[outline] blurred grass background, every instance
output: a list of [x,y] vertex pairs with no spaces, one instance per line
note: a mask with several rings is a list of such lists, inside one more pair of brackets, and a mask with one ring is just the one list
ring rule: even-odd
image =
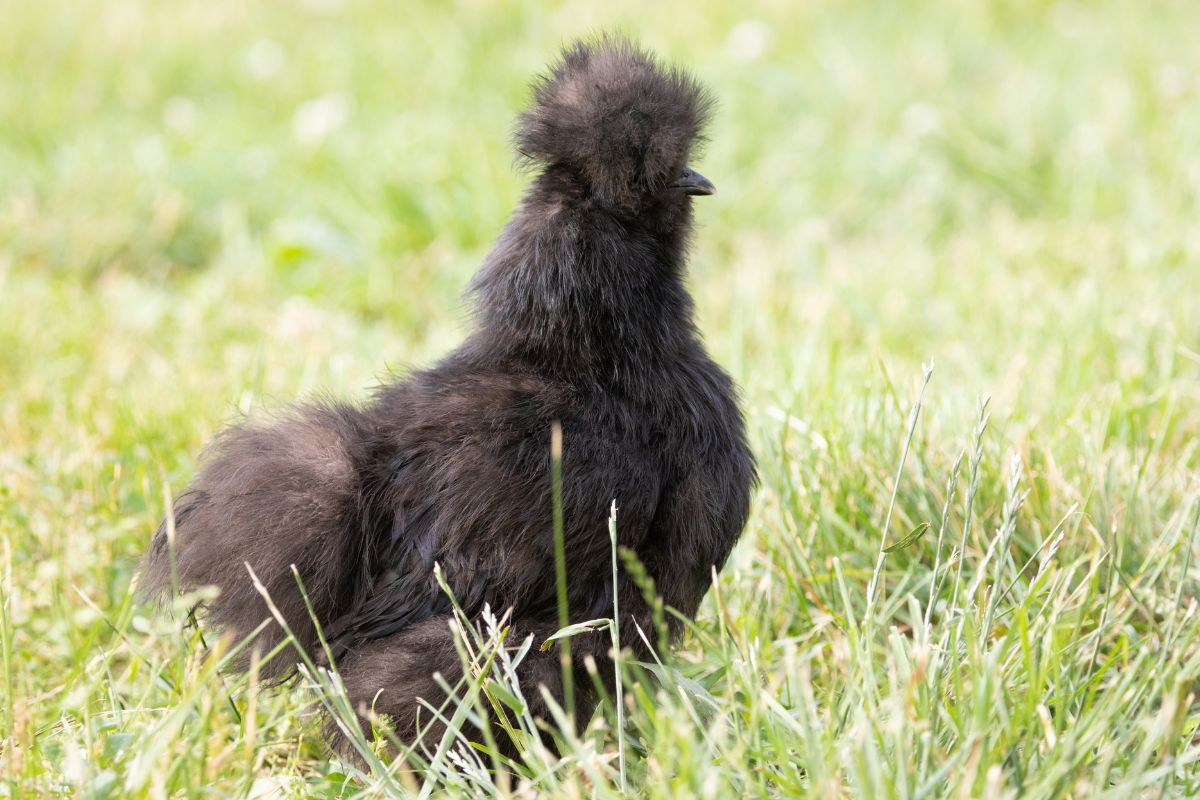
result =
[[[1193,544],[1200,424],[1200,5],[1189,2],[766,2],[757,4],[460,2],[8,2],[0,9],[0,534],[3,538],[3,762],[8,796],[349,792],[293,696],[263,695],[255,731],[226,713],[225,685],[181,632],[138,608],[129,584],[169,493],[182,490],[201,446],[232,417],[324,391],[355,399],[390,372],[430,362],[460,339],[469,322],[459,294],[521,194],[507,134],[532,76],[574,35],[620,29],[695,72],[721,99],[709,146],[697,165],[720,189],[700,204],[690,280],[711,351],[740,381],[765,480],[749,530],[680,662],[711,691],[718,724],[695,726],[669,696],[631,717],[648,753],[638,767],[647,796],[834,795],[885,796],[1191,796],[1200,722]],[[936,363],[889,526],[885,522],[913,401],[926,363]],[[932,533],[885,560],[881,607],[864,603],[879,548],[926,521]],[[613,786],[565,764],[540,791],[606,797]],[[980,398],[990,396],[991,423],[974,451]],[[920,660],[922,694],[893,681]],[[964,451],[960,480],[948,497],[946,482]],[[441,775],[440,791],[472,793]],[[1044,637],[1044,664],[1028,630]]]

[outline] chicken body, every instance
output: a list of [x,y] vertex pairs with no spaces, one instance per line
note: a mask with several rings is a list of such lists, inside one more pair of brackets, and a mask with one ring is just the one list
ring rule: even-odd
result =
[[[613,600],[608,524],[610,506],[618,504],[618,543],[636,553],[666,604],[691,617],[744,527],[755,472],[731,380],[704,352],[683,278],[694,197],[712,186],[685,166],[690,147],[708,111],[701,88],[623,41],[576,44],[537,89],[535,107],[523,117],[517,145],[541,171],[472,286],[479,327],[464,343],[434,367],[382,388],[363,408],[334,404],[300,406],[274,421],[251,421],[225,431],[209,450],[197,478],[175,507],[173,543],[162,526],[147,557],[146,580],[152,592],[163,592],[175,578],[183,588],[215,583],[222,594],[206,608],[209,622],[245,636],[269,616],[243,565],[252,566],[305,649],[318,651],[316,632],[290,571],[295,563],[352,699],[390,716],[398,734],[412,741],[438,734],[416,698],[437,704],[444,695],[431,676],[440,671],[452,685],[461,672],[449,624],[451,605],[433,577],[436,562],[466,614],[511,610],[510,644],[534,635],[539,643],[557,629],[549,431],[556,421],[563,431],[563,505],[570,620],[611,616]],[[525,698],[545,717],[539,686],[562,698],[559,654],[532,649],[519,669]],[[623,569],[617,579],[625,646],[642,651],[636,627],[652,632],[651,608]],[[572,640],[573,662],[584,688],[583,658],[608,659],[608,632],[592,632]],[[282,640],[274,624],[258,634],[262,649]],[[293,662],[280,658],[271,669],[281,675]]]

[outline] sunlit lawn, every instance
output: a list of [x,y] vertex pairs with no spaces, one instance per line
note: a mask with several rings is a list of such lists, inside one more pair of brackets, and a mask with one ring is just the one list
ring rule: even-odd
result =
[[[7,796],[335,796],[426,789],[456,795],[620,796],[618,741],[611,707],[558,757],[538,752],[501,777],[445,760],[418,774],[339,761],[327,750],[311,689],[270,690],[220,670],[193,631],[139,603],[135,567],[168,500],[184,488],[201,446],[228,420],[322,392],[358,399],[387,374],[430,362],[463,336],[470,320],[460,293],[522,192],[508,137],[528,79],[572,35],[619,28],[698,73],[722,102],[701,167],[720,191],[701,205],[690,277],[709,347],[740,381],[763,479],[747,532],[691,633],[657,678],[629,687],[624,741],[628,789],[642,797],[1190,797],[1200,793],[1200,553],[1200,5],[1193,3],[773,3],[717,9],[690,3],[408,3],[78,2],[16,0],[0,9],[0,754]],[[909,441],[925,365],[934,367]]]

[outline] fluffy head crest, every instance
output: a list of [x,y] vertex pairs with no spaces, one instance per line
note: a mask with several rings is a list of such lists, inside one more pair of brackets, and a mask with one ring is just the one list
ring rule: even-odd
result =
[[532,162],[565,165],[579,170],[597,192],[617,201],[634,199],[640,193],[663,188],[685,164],[691,145],[697,140],[710,115],[714,103],[704,87],[682,70],[661,65],[655,58],[626,39],[606,36],[593,41],[577,41],[566,48],[552,69],[533,83],[534,104],[520,116],[515,139],[520,155]]

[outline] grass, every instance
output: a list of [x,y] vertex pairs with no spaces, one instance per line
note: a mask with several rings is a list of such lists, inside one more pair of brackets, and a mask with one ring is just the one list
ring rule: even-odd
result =
[[[699,11],[693,4],[393,4],[315,0],[298,3],[47,1],[6,6],[0,35],[0,794],[13,797],[480,795],[617,798],[623,778],[642,797],[1191,797],[1200,793],[1200,616],[1196,612],[1200,510],[1200,49],[1200,6],[1186,2],[775,3]],[[228,419],[322,391],[358,398],[387,371],[430,362],[461,338],[467,322],[458,294],[521,192],[506,138],[527,79],[566,37],[616,27],[695,69],[723,101],[701,169],[721,190],[701,206],[691,279],[710,348],[740,381],[763,480],[746,534],[677,654],[649,667],[658,680],[625,681],[623,728],[612,708],[558,758],[535,748],[511,774],[490,774],[491,757],[444,750],[424,773],[403,773],[372,756],[364,769],[332,758],[316,710],[338,707],[335,677],[309,672],[309,687],[281,693],[218,669],[229,647],[140,606],[133,591],[136,563],[170,497],[184,488],[199,449]],[[464,631],[464,655],[492,667],[448,713],[477,714],[504,694],[510,662],[486,631]]]

